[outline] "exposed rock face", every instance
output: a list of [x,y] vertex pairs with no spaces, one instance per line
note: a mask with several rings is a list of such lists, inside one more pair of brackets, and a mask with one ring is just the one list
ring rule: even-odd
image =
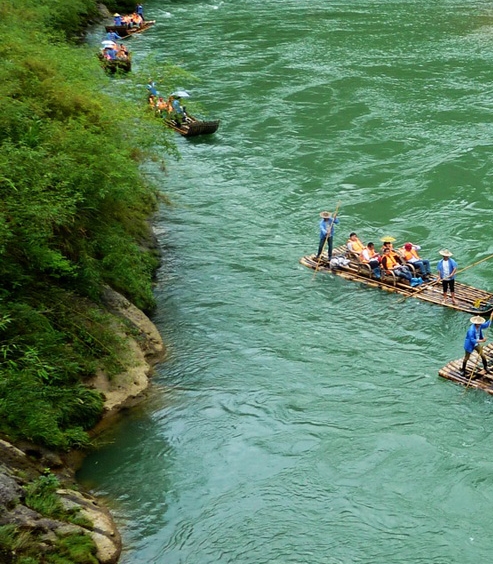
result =
[[36,511],[26,506],[26,492],[23,486],[44,474],[46,468],[36,460],[31,458],[22,450],[15,447],[6,441],[0,440],[0,502],[0,526],[10,524],[40,540],[40,552],[49,551],[58,540],[70,534],[88,534],[98,547],[96,557],[101,564],[113,564],[117,562],[121,551],[121,538],[108,510],[98,504],[96,500],[88,494],[70,490],[59,490],[57,493],[65,509],[79,508],[78,514],[87,519],[87,526],[76,525],[62,520],[47,518]]
[[[99,504],[98,500],[86,493],[64,488],[56,492],[65,510],[77,509],[77,515],[84,517],[87,524],[80,525],[45,517],[26,506],[24,485],[44,475],[49,468],[64,484],[73,485],[75,466],[81,457],[65,457],[65,462],[58,454],[31,444],[23,443],[16,446],[0,439],[0,525],[13,524],[20,530],[35,533],[40,540],[40,552],[48,550],[61,538],[69,534],[82,533],[89,535],[97,547],[96,557],[100,564],[116,564],[121,552],[121,537],[109,511]],[[148,387],[153,365],[164,358],[165,350],[160,334],[148,317],[117,292],[107,288],[104,297],[105,306],[114,316],[114,328],[126,341],[128,353],[127,369],[122,373],[110,379],[102,372],[97,374],[89,384],[102,392],[105,397],[105,413],[102,421],[92,434],[97,433],[109,418],[123,408],[136,403]],[[0,549],[0,563],[3,557]]]

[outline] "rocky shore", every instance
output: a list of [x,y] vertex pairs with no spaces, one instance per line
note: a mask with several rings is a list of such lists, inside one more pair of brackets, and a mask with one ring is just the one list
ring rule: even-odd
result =
[[[121,537],[109,511],[94,497],[80,490],[73,477],[85,453],[71,452],[64,456],[25,442],[13,445],[5,440],[0,440],[0,526],[10,525],[39,546],[39,553],[53,551],[65,538],[87,534],[96,546],[91,561],[103,564],[112,564],[118,561],[121,551]],[[103,392],[105,399],[104,414],[99,424],[92,432],[93,436],[97,435],[119,411],[133,405],[144,397],[154,365],[164,358],[165,350],[160,334],[148,317],[117,292],[107,288],[104,295],[105,308],[113,315],[115,331],[125,340],[129,356],[126,370],[110,379],[101,371],[87,384]],[[36,511],[29,502],[29,492],[33,490],[33,484],[42,484],[50,479],[56,483],[54,494],[60,507],[60,518],[47,517],[40,511]],[[9,552],[0,553],[0,562],[8,564],[15,557],[15,547]]]

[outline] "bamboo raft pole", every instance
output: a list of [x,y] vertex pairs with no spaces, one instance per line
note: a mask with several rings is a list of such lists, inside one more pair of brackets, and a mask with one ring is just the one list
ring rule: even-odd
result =
[[[347,265],[331,268],[327,261],[318,261],[314,255],[306,255],[299,260],[301,264],[316,271],[330,272],[351,281],[360,282],[370,287],[378,288],[393,293],[397,293],[406,298],[412,297],[427,302],[432,303],[467,313],[487,315],[493,311],[493,293],[470,286],[456,281],[455,286],[455,296],[457,305],[448,300],[444,301],[442,289],[437,280],[421,286],[413,287],[389,277],[378,279],[372,277],[369,271],[361,270],[365,267],[353,260]],[[334,249],[333,258],[339,258],[346,257],[346,247],[342,245]],[[464,268],[462,272],[492,257],[487,257],[475,263]]]

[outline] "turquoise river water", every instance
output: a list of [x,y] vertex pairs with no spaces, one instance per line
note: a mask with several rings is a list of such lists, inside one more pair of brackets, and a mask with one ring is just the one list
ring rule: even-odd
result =
[[[387,293],[302,267],[298,258],[317,249],[319,211],[341,205],[336,240],[342,244],[353,229],[365,242],[391,233],[399,242],[419,242],[435,267],[440,247],[449,247],[462,268],[493,253],[491,213],[493,170],[493,4],[478,0],[214,0],[148,0],[146,17],[158,20],[154,28],[130,41],[136,67],[149,54],[181,66],[201,80],[181,83],[221,126],[213,136],[188,140],[175,136],[182,160],[167,160],[167,171],[147,170],[173,203],[162,207],[154,223],[164,255],[156,286],[158,308],[153,318],[169,348],[169,359],[156,369],[151,399],[107,433],[102,447],[85,460],[79,479],[110,504],[125,538],[124,564],[368,564],[481,564],[493,561],[493,399],[485,393],[465,389],[438,377],[439,368],[462,355],[468,314]],[[491,261],[465,271],[459,280],[484,289],[493,289]]]

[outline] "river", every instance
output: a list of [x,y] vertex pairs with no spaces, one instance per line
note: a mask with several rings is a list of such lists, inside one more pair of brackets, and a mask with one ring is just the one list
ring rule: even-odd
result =
[[[158,20],[155,27],[131,42],[136,59],[151,54],[179,65],[201,80],[182,84],[221,126],[215,135],[192,140],[176,137],[182,159],[168,161],[166,174],[151,165],[148,171],[173,203],[160,209],[155,225],[164,255],[156,286],[158,307],[153,319],[169,346],[169,359],[156,369],[152,398],[106,434],[101,448],[87,458],[78,478],[112,506],[125,540],[122,564],[381,564],[477,564],[491,561],[493,516],[493,402],[486,393],[464,389],[438,377],[438,369],[461,355],[469,315],[415,300],[408,300],[300,266],[299,258],[317,248],[319,212],[341,206],[336,242],[342,244],[353,229],[366,242],[391,233],[399,242],[416,241],[435,267],[441,247],[450,248],[461,269],[492,253],[493,105],[493,8],[490,2],[475,0],[348,0],[150,1],[144,5],[147,17]],[[465,271],[459,280],[484,289],[493,289],[490,261]]]

